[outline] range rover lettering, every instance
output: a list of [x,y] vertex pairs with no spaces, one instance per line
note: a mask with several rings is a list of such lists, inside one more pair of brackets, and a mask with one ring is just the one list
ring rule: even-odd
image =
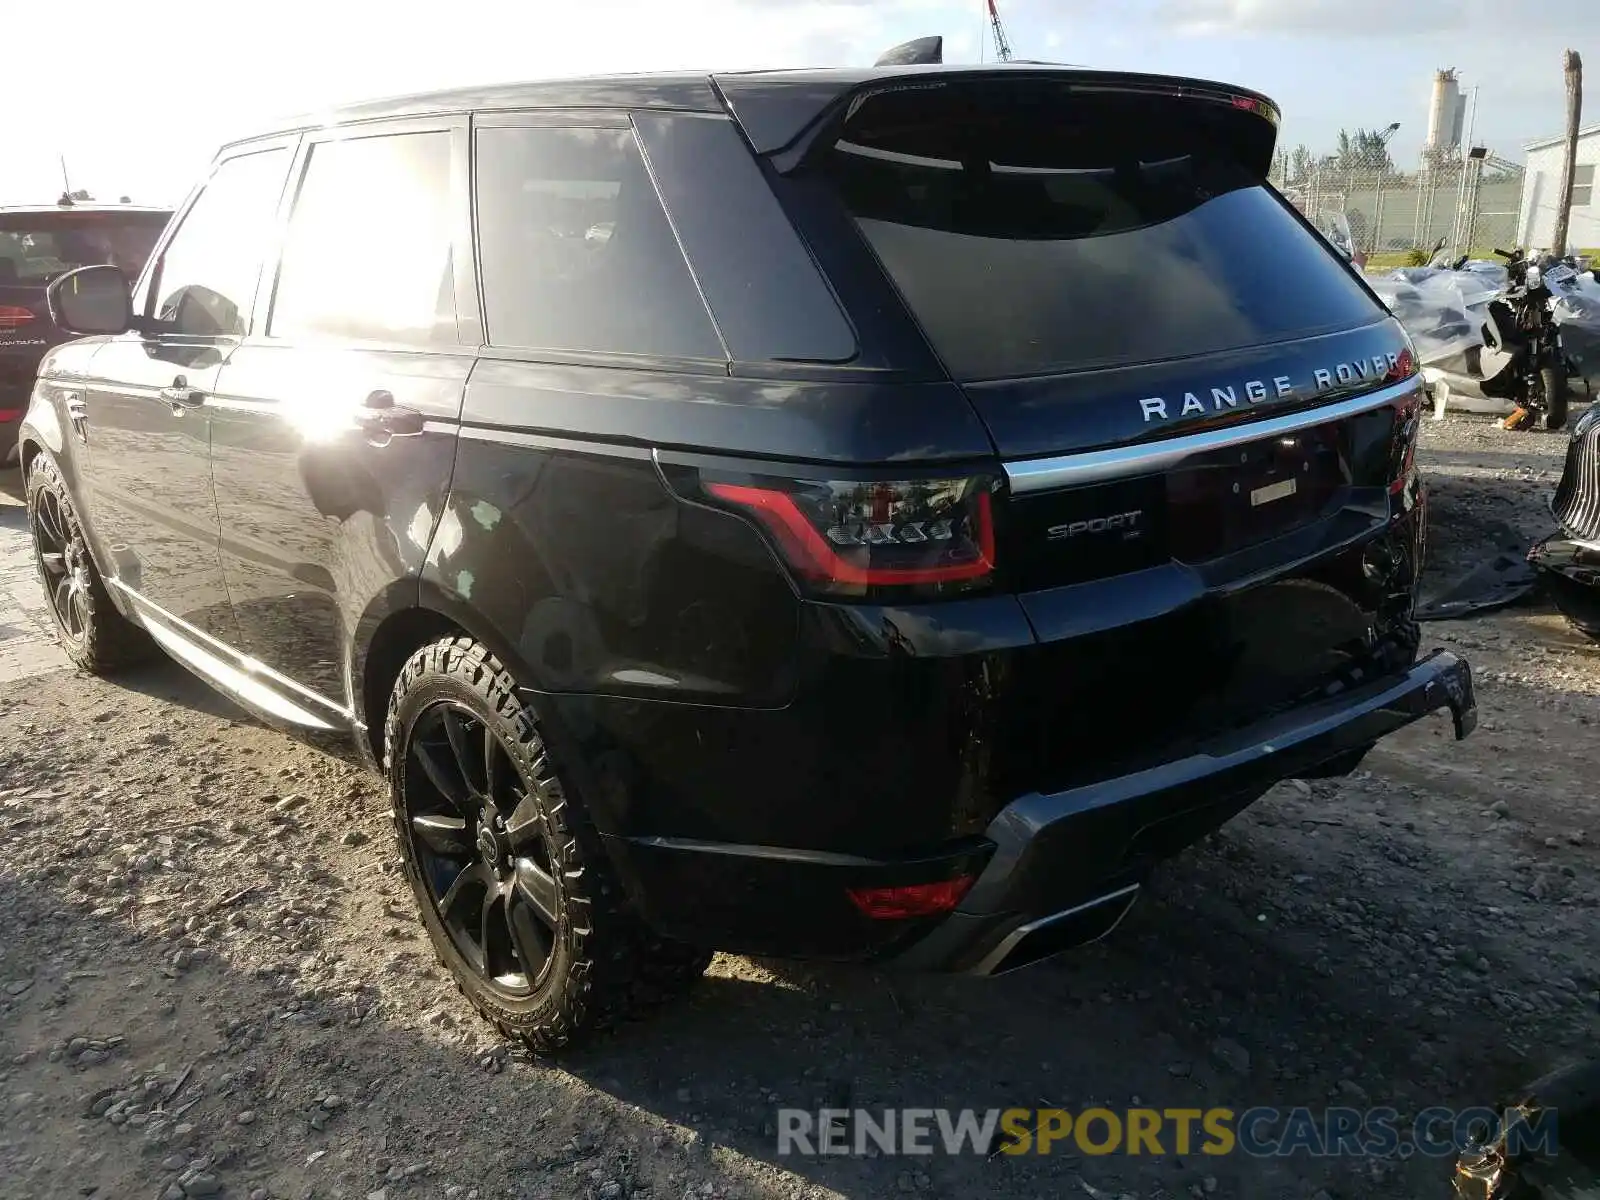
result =
[[721,950],[993,975],[1112,931],[1151,870],[1285,778],[1347,773],[1385,733],[1444,708],[1463,737],[1475,718],[1469,667],[1448,652],[1421,657],[1413,609],[1426,520],[1414,455],[1421,387],[1408,338],[1370,292],[1266,181],[1278,115],[1266,98],[1219,83],[1029,65],[647,76],[481,88],[353,106],[226,145],[137,280],[95,265],[53,283],[52,311],[81,337],[46,357],[22,434],[32,535],[63,643],[82,667],[106,673],[159,648],[264,718],[311,737],[348,738],[388,781],[401,860],[435,948],[474,1005],[507,1033],[556,1049],[684,985]]

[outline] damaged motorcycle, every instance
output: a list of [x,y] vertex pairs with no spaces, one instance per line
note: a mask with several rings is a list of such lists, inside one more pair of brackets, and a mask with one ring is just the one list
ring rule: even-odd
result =
[[1429,387],[1439,395],[1456,392],[1510,402],[1507,428],[1564,428],[1574,385],[1592,391],[1590,376],[1600,364],[1600,300],[1600,286],[1592,270],[1572,259],[1532,261],[1522,250],[1496,251],[1504,262],[1462,259],[1444,263],[1442,242],[1436,244],[1429,267],[1401,268],[1368,282],[1411,334]]

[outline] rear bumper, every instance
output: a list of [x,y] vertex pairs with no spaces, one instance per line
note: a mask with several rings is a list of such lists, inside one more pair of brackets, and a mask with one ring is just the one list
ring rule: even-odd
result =
[[1315,774],[1326,764],[1359,753],[1380,738],[1439,709],[1449,708],[1458,739],[1475,728],[1476,710],[1469,664],[1451,654],[1439,651],[1400,676],[1287,712],[1212,742],[1185,757],[1068,792],[1021,797],[1000,813],[986,833],[997,850],[955,913],[902,957],[906,965],[987,974],[1018,967],[1109,932],[1132,904],[1146,867],[1198,840],[1282,779]]
[[[723,949],[777,955],[888,960],[913,969],[988,974],[1010,970],[1108,933],[1131,905],[1150,866],[1214,829],[1281,779],[1337,771],[1379,738],[1436,710],[1450,709],[1458,738],[1472,731],[1476,716],[1470,667],[1456,656],[1440,651],[1405,672],[1287,712],[1202,744],[1184,756],[1097,783],[1051,794],[1028,793],[1002,808],[981,837],[914,860],[883,861],[845,855],[659,838],[608,838],[610,848],[648,921],[663,933]],[[977,878],[957,909],[944,918],[869,920],[848,899],[848,889],[924,882],[965,875]]]

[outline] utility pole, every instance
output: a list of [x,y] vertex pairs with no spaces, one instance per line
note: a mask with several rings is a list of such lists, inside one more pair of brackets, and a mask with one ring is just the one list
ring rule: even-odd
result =
[[1567,112],[1566,140],[1560,186],[1557,197],[1557,214],[1550,252],[1558,257],[1566,254],[1569,233],[1573,178],[1575,171],[1582,103],[1582,68],[1581,59],[1577,51],[1567,50],[1565,54],[1565,73]]
[[1393,122],[1380,132],[1378,145],[1379,153],[1374,200],[1374,214],[1369,238],[1368,253],[1379,253],[1380,247],[1383,216],[1385,182],[1389,166],[1387,146],[1400,127],[1400,122]]
[[1474,231],[1465,215],[1468,197],[1468,178],[1470,161],[1465,152],[1472,147],[1478,103],[1478,87],[1474,86],[1471,93],[1471,103],[1467,125],[1467,133],[1461,161],[1461,175],[1459,181],[1455,217],[1451,238],[1451,255],[1455,256],[1471,252],[1471,241]]

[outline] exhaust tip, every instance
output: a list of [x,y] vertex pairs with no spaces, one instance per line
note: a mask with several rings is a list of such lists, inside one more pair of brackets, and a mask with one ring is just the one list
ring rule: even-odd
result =
[[1071,949],[1099,940],[1113,932],[1131,908],[1140,890],[1140,885],[1135,883],[1097,897],[1074,907],[1024,924],[1015,929],[971,970],[974,975],[996,976],[1021,969]]

